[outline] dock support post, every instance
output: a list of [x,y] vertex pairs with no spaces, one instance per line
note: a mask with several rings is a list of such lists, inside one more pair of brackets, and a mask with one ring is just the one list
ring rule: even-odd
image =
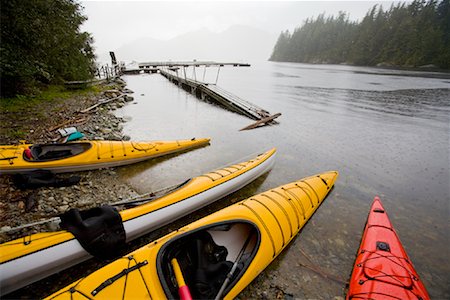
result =
[[217,84],[217,82],[219,77],[220,67],[222,66],[219,65],[216,78],[215,84]]

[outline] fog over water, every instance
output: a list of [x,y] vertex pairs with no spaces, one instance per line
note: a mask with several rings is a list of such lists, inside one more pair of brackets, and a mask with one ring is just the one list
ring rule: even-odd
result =
[[268,59],[281,31],[288,30],[292,31],[303,24],[306,19],[316,17],[320,14],[336,15],[341,11],[347,12],[350,20],[361,20],[370,8],[377,4],[387,8],[392,4],[405,1],[234,1],[82,1],[84,12],[88,19],[83,26],[82,30],[89,32],[94,36],[96,52],[100,61],[104,63],[109,62],[108,51],[115,51],[119,60],[162,60],[207,59],[220,60],[224,59],[260,61]]
[[[379,195],[409,255],[433,299],[450,299],[449,263],[450,169],[450,80],[448,74],[429,73],[334,65],[317,65],[267,62],[280,31],[297,29],[306,19],[322,14],[335,15],[340,11],[348,12],[351,20],[361,20],[372,6],[379,3],[387,10],[393,2],[343,1],[251,2],[172,2],[84,1],[85,13],[89,18],[83,29],[93,34],[99,63],[109,62],[108,51],[115,51],[118,59],[126,62],[168,60],[204,60],[250,62],[250,68],[221,68],[217,85],[273,113],[281,113],[280,124],[249,131],[238,131],[253,122],[245,117],[201,101],[177,87],[158,74],[129,75],[123,77],[134,92],[135,102],[117,110],[117,114],[129,118],[123,129],[132,139],[182,139],[196,137],[211,137],[210,146],[166,159],[145,162],[119,169],[120,176],[140,192],[148,192],[179,183],[189,178],[274,147],[278,149],[277,161],[272,171],[254,184],[210,207],[208,211],[214,211],[235,201],[306,176],[329,170],[341,172],[334,189],[300,234],[275,262],[244,291],[242,298],[251,297],[259,289],[277,285],[295,298],[331,299],[345,295],[345,286],[326,279],[298,265],[302,252],[306,252],[321,269],[345,280],[349,278],[369,208],[374,196]],[[217,68],[207,68],[204,81],[216,84]],[[203,80],[203,69],[197,68],[196,78]],[[188,76],[193,76],[193,69],[188,69]]]

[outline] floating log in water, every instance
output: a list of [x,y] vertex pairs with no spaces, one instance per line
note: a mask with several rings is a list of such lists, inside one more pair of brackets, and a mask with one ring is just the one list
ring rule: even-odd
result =
[[273,115],[262,119],[241,129],[240,130],[240,131],[253,129],[261,126],[265,126],[276,118],[282,115],[280,114],[282,113],[277,113]]

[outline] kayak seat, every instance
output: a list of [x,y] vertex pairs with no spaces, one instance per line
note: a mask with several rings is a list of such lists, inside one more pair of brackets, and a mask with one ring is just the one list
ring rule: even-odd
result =
[[32,160],[28,156],[24,155],[24,159],[28,161],[48,161],[61,159],[71,157],[77,155],[86,151],[93,146],[89,143],[72,143],[67,144],[41,144],[31,145],[30,149]]
[[170,278],[171,271],[169,266],[172,258],[177,258],[185,280],[191,294],[194,299],[210,299],[215,297],[219,290],[232,266],[232,262],[226,260],[228,252],[226,247],[217,245],[210,234],[206,230],[202,230],[195,233],[188,235],[173,242],[169,250],[163,254],[162,265],[165,269],[164,273],[168,275],[165,282],[172,295],[168,298],[176,298],[177,293],[177,287]]
[[47,160],[61,158],[68,157],[72,156],[72,151],[68,149],[66,150],[58,150],[48,151],[43,154],[39,156],[39,160]]
[[215,297],[219,290],[233,264],[230,262],[225,260],[228,253],[227,249],[223,246],[219,246],[214,242],[210,233],[203,231],[202,238],[195,240],[194,250],[197,255],[197,266],[195,266],[195,271],[193,275],[193,281],[194,293],[198,298],[205,299],[210,299]]
[[226,276],[233,266],[232,262],[228,261],[222,261],[222,262],[211,264],[204,268],[200,268],[196,270],[194,278],[194,286],[195,294],[201,299],[213,299],[218,292],[222,284],[225,280]]
[[77,209],[71,209],[60,216],[61,220],[60,227],[66,230],[73,234],[85,250],[95,257],[102,260],[115,258],[121,255],[125,247],[126,235],[121,217],[116,208],[108,205],[104,205],[100,207],[95,207],[87,210],[81,211]]
[[251,250],[246,252],[237,260],[246,238],[252,236],[251,232],[255,228],[250,224],[237,222],[233,223],[219,224],[210,227],[204,228],[184,234],[165,244],[158,253],[158,257],[156,263],[161,284],[168,299],[178,299],[178,287],[171,261],[174,257],[178,261],[185,283],[194,299],[214,299],[218,294],[235,263],[236,263],[236,268],[228,282],[225,291],[233,286],[242,274],[242,272],[250,263],[256,253],[258,243],[256,235],[253,243],[248,244]]

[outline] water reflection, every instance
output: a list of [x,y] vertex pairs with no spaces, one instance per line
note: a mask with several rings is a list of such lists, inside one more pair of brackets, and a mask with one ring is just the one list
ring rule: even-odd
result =
[[296,64],[266,63],[254,65],[250,68],[224,68],[220,71],[219,86],[274,113],[281,112],[280,124],[255,130],[238,132],[252,121],[244,117],[199,100],[180,89],[159,75],[125,76],[129,88],[135,91],[136,104],[126,106],[117,113],[123,116],[129,116],[133,119],[125,125],[125,132],[134,139],[182,139],[194,137],[211,137],[211,145],[182,155],[121,169],[120,174],[141,192],[147,192],[180,182],[185,179],[211,170],[252,153],[257,153],[275,146],[278,150],[277,161],[274,168],[255,189],[243,189],[239,195],[244,197],[319,172],[336,169],[341,173],[334,190],[291,246],[272,268],[243,294],[250,297],[255,290],[268,284],[290,282],[285,288],[292,291],[295,297],[328,298],[343,294],[344,286],[330,282],[313,272],[300,267],[292,268],[300,258],[300,249],[312,257],[314,262],[332,274],[349,277],[354,258],[371,201],[376,194],[380,195],[404,245],[433,298],[450,298],[449,264],[442,262],[442,253],[448,253],[450,181],[449,161],[450,91],[447,78],[425,78],[424,73],[338,66],[320,66]]

